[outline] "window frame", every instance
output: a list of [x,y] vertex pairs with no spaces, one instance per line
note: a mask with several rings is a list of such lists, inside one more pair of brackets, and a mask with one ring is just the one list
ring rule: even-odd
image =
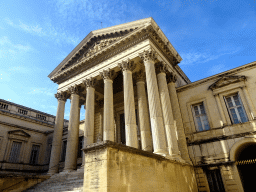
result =
[[[211,129],[211,127],[209,122],[208,115],[206,111],[206,108],[204,103],[203,101],[195,104],[192,104],[191,107],[192,112],[195,126],[196,130],[196,132],[198,132],[207,131]],[[209,129],[206,129],[205,126],[203,122],[204,122],[202,118],[202,116],[205,116],[208,123]],[[203,130],[201,130],[200,131],[199,126],[197,122],[197,117],[199,117],[202,127]],[[195,110],[195,108],[193,107],[197,106],[199,110],[197,110],[201,113],[198,115],[196,115]],[[202,114],[201,111],[200,106],[201,104],[204,108],[204,110],[205,114]]]
[[[41,145],[36,143],[32,143],[32,144],[30,152],[29,164],[32,165],[38,165],[39,163],[39,159],[40,153]],[[38,150],[35,163],[31,162],[32,154],[33,150],[33,146],[38,146]]]
[[[245,123],[249,121],[249,119],[245,109],[245,106],[239,93],[240,92],[235,92],[235,93],[224,96],[223,95],[223,99],[224,99],[227,110],[232,124],[234,124]],[[243,112],[246,118],[246,121],[244,122],[242,122],[239,112],[237,108],[239,107],[241,106]],[[239,122],[240,123],[235,123],[235,121],[232,115],[231,109],[234,109],[235,111],[235,113]],[[239,99],[240,105],[238,106],[233,104],[236,104],[234,100],[234,96],[238,95],[236,96],[238,96],[238,101]],[[231,101],[233,105],[233,107],[229,107],[229,105],[227,99],[228,98],[230,97],[231,99]]]
[[[16,164],[21,162],[22,156],[21,156],[23,153],[23,142],[20,140],[12,140],[10,146],[9,150],[9,154],[7,160],[8,163],[16,163]],[[21,144],[19,151],[19,155],[15,158],[19,159],[15,161],[17,162],[11,162],[10,159],[12,151],[12,149],[14,142],[18,143],[22,143]]]

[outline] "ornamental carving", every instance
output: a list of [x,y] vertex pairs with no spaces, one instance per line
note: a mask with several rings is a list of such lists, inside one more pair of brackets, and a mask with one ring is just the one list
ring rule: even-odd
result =
[[97,82],[96,78],[91,78],[93,77],[86,79],[84,82],[84,83],[86,87],[86,88],[90,87],[94,88],[97,83]]
[[145,76],[146,78],[145,72],[142,70],[139,71],[135,73],[134,74],[134,78],[136,82],[143,81],[144,83],[145,79]]
[[129,58],[127,61],[123,61],[120,63],[118,65],[122,71],[128,71],[126,70],[133,71],[134,70],[136,66],[133,60],[132,62]]
[[68,89],[71,94],[74,94],[79,95],[81,91],[82,91],[80,86],[76,85],[69,87]]
[[176,75],[172,72],[168,73],[167,73],[166,77],[167,79],[167,83],[172,83],[170,82],[175,83],[177,80],[177,75]]
[[246,77],[244,76],[225,76],[223,77],[215,82],[215,83],[209,86],[209,89],[213,90],[219,88],[230,84],[239,82],[247,80],[246,79]]
[[167,71],[168,73],[167,66],[162,60],[160,63],[159,61],[156,65],[156,72],[157,74],[162,73],[167,73]]
[[147,61],[155,61],[156,59],[156,53],[151,47],[150,49],[146,51],[144,49],[144,52],[140,53],[139,52],[139,56],[144,62]]
[[105,80],[107,79],[112,80],[114,79],[116,74],[114,70],[106,69],[108,70],[103,70],[103,72],[100,72],[100,76]]
[[55,94],[55,98],[61,101],[65,101],[66,103],[66,101],[69,96],[70,95],[66,92],[60,92]]

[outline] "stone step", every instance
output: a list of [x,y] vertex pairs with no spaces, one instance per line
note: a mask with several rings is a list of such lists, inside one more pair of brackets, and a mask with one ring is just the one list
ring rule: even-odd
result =
[[53,175],[52,177],[41,183],[31,188],[26,190],[25,192],[64,192],[62,191],[69,192],[82,192],[83,190],[83,179],[84,175],[83,171],[79,170],[80,171],[75,171],[67,173],[63,173],[63,172]]

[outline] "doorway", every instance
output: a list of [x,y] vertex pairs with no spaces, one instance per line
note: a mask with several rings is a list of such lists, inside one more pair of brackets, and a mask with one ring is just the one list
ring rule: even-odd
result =
[[236,162],[238,170],[243,186],[245,192],[254,192],[255,190],[255,178],[254,174],[256,171],[256,152],[255,154],[256,148],[256,144],[251,144],[251,145],[244,147],[237,155],[237,160]]

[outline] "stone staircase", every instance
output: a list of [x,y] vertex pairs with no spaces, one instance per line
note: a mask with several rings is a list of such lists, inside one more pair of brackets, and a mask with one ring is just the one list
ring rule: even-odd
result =
[[45,181],[30,188],[24,191],[27,192],[72,192],[82,192],[83,190],[83,183],[84,173],[83,169],[79,169],[76,171],[65,173],[66,172],[61,172],[52,176],[48,179]]

